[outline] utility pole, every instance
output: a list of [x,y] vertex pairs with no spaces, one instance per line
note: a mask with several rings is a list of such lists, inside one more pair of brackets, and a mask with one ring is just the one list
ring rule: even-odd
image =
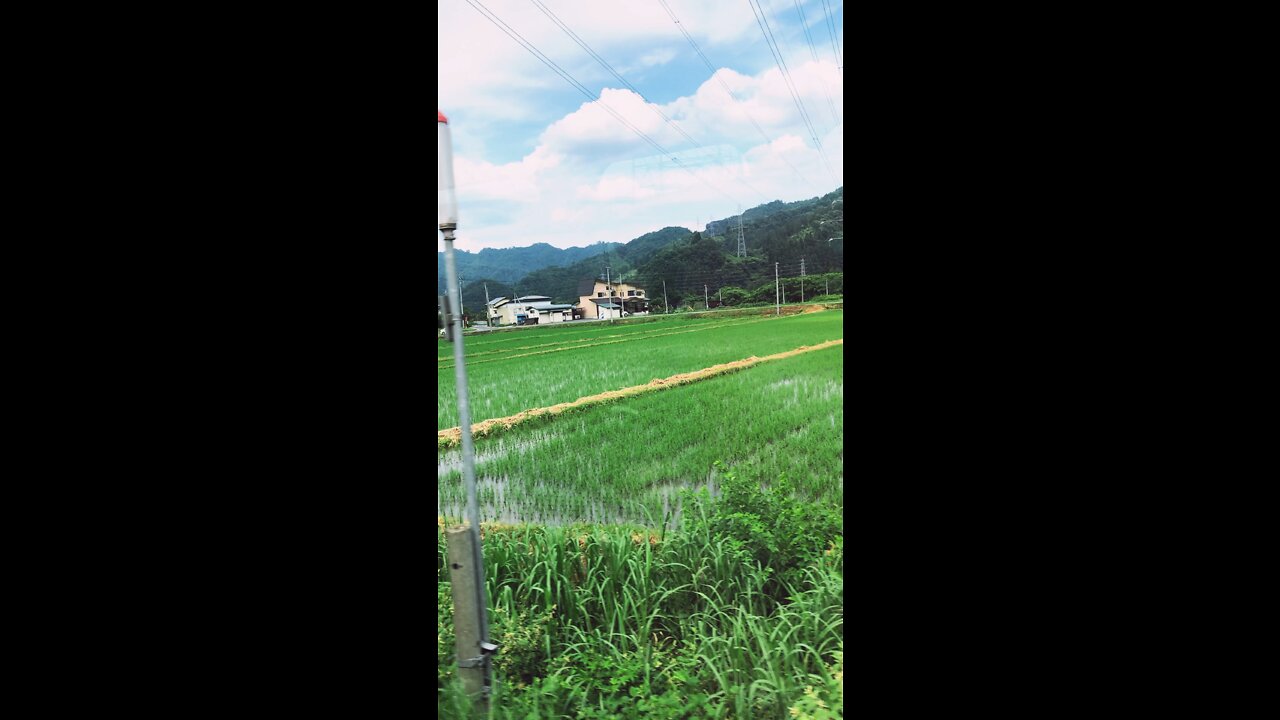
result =
[[829,276],[824,276],[824,294],[829,294]]
[[778,270],[778,262],[775,262],[775,280],[776,302],[776,315],[780,317],[780,288]]
[[[610,304],[612,304],[613,296],[612,298],[613,293],[612,284],[610,280],[610,266],[605,266],[606,274],[606,284],[609,295]],[[612,314],[610,311],[608,315],[610,324],[612,324]]]
[[462,291],[462,287],[463,279],[461,275],[458,275],[458,280],[457,295],[460,314],[465,320],[465,308],[463,304]]
[[720,306],[724,306],[723,305],[722,287],[718,289],[719,300]]
[[804,258],[802,258],[801,269],[801,303],[805,302],[804,301],[804,287],[805,267],[805,263]]
[[[468,528],[456,528],[449,536],[447,551],[452,569],[458,572],[469,571],[470,581],[453,586],[457,660],[460,675],[468,692],[476,696],[482,710],[487,714],[492,680],[491,657],[499,647],[489,641],[488,615],[474,466],[474,451],[465,360],[462,315],[458,314],[449,319],[454,325],[454,360],[464,484],[466,489]],[[450,132],[446,117],[438,111],[438,229],[444,234],[446,274],[449,289],[461,296],[461,281],[457,271],[454,246],[458,217],[454,183]],[[467,534],[471,542],[452,542],[460,534]]]
[[709,310],[709,303],[708,288],[706,284],[704,284],[704,309]]
[[667,314],[671,313],[670,312],[670,308],[667,299],[667,293],[666,288],[665,279],[662,280],[663,285],[664,307]]
[[487,324],[491,321],[490,315],[491,309],[489,303],[491,302],[489,294],[487,288],[487,283],[484,283],[485,296],[486,296],[485,314],[486,324]]

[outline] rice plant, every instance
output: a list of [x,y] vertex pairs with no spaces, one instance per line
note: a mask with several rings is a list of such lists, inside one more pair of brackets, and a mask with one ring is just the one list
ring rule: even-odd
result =
[[[805,498],[839,507],[843,504],[843,347],[838,346],[757,366],[740,372],[559,417],[531,428],[476,441],[476,471],[482,517],[507,522],[642,522],[679,511],[674,497],[679,489],[716,486],[715,460],[724,460],[738,472],[765,480],[787,473]],[[457,450],[439,454],[438,511],[452,517],[460,516],[464,498]]]
[[[509,358],[467,366],[472,422],[509,415],[532,408],[544,407],[605,391],[614,390],[751,356],[762,356],[843,337],[843,311],[828,311],[764,321],[753,319],[713,326],[695,332],[648,337],[613,345],[596,344],[543,355]],[[438,370],[438,430],[458,426],[454,370],[449,367]]]

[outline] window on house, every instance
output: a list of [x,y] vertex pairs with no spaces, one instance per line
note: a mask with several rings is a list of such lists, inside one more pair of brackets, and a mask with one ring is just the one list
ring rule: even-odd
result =
[[634,296],[636,295],[636,291],[632,290],[630,291],[628,291],[628,296]]
[[597,295],[597,297],[604,297],[606,293],[602,292],[598,292]]

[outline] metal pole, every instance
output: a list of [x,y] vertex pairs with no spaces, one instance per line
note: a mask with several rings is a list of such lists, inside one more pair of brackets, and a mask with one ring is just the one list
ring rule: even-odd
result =
[[709,300],[708,289],[706,284],[704,284],[704,309],[709,310]]
[[491,301],[487,288],[487,283],[488,282],[484,283],[484,287],[486,299],[485,312],[485,316],[486,324],[489,324],[491,321],[490,312],[491,314],[491,308],[489,304]]
[[778,270],[778,263],[775,261],[775,283],[776,305],[776,315],[780,316],[780,288]]
[[[606,265],[606,283],[609,294],[610,305],[612,302],[612,294],[613,296],[612,284],[610,278],[610,268]],[[610,310],[608,317],[610,324],[612,324],[612,314]]]
[[[497,646],[489,642],[488,607],[479,529],[479,519],[474,466],[474,452],[466,374],[462,317],[460,313],[451,318],[455,329],[454,360],[464,479],[467,493],[467,507],[471,545],[473,587],[469,593],[465,588],[457,591],[474,597],[474,612],[470,613],[478,632],[474,640],[477,646],[469,646],[458,639],[458,660],[460,668],[475,668],[477,661],[482,674],[481,708],[488,714],[488,691],[492,684],[490,656],[497,650]],[[456,291],[461,301],[461,290],[453,243],[458,221],[456,196],[454,187],[451,137],[446,117],[438,110],[438,229],[442,232],[445,246],[446,273],[450,291]],[[452,554],[459,549],[465,558],[465,549],[450,546],[447,551]],[[455,601],[455,621],[461,614]],[[458,560],[459,569],[466,566]]]
[[667,299],[667,293],[666,288],[665,279],[662,280],[663,285],[664,307],[667,314],[671,313],[670,312],[670,308]]
[[801,303],[805,302],[804,301],[804,279],[806,274],[805,271],[805,265],[804,258],[802,258],[801,271]]
[[[487,614],[487,590],[485,584],[479,525],[477,494],[474,467],[474,443],[472,433],[463,338],[463,325],[461,312],[453,317],[455,331],[454,358],[459,424],[461,435],[463,470],[467,499],[467,517],[472,538],[476,614],[480,642],[488,642],[489,630]],[[444,229],[446,276],[450,288],[461,296],[453,244],[455,230]],[[466,648],[459,645],[459,663],[483,655],[483,678],[485,687],[491,686],[491,670],[487,653],[482,653],[479,646]],[[487,703],[487,696],[482,699]]]

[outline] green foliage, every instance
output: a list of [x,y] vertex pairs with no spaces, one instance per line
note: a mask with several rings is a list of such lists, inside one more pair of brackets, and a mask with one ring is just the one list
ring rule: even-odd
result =
[[453,615],[452,609],[451,584],[447,581],[440,581],[437,586],[438,590],[438,688],[443,689],[456,675],[455,638],[452,619]]
[[[615,718],[622,720],[694,718],[786,718],[791,707],[814,715],[843,699],[831,687],[831,667],[843,645],[842,543],[797,575],[789,596],[780,602],[762,596],[765,570],[745,567],[726,541],[687,529],[655,535],[649,541],[629,527],[487,527],[483,546],[495,631],[512,633],[497,655],[492,709],[494,718]],[[458,719],[475,717],[460,687],[445,677],[438,695],[439,716]],[[446,577],[448,570],[438,556],[438,577]],[[442,644],[440,663],[452,663]],[[508,665],[500,659],[505,653],[516,655]],[[720,512],[708,504],[697,511]],[[439,594],[438,603],[447,604],[447,593]],[[528,630],[519,629],[522,622],[537,626]]]
[[490,635],[501,647],[494,659],[494,666],[508,682],[526,682],[542,674],[548,659],[544,647],[546,632],[554,615],[555,606],[541,613],[525,609],[514,615],[503,606],[498,604],[490,615]]
[[[842,536],[842,516],[829,506],[797,498],[793,484],[784,473],[768,487],[762,489],[755,477],[744,477],[729,471],[718,460],[714,466],[721,471],[720,496],[711,515],[693,514],[692,533],[705,532],[712,537],[724,539],[750,563],[763,569],[768,579],[767,586],[774,597],[782,597],[788,584],[797,581],[797,573],[822,557],[823,552]],[[688,494],[693,503],[705,502],[705,495]]]
[[500,297],[514,298],[516,289],[511,285],[489,278],[474,279],[470,277],[465,277],[463,287],[463,300],[469,316],[476,320],[485,320],[486,288],[487,283],[488,299],[494,299]]
[[843,651],[835,652],[836,661],[830,668],[824,683],[816,689],[811,686],[806,687],[803,696],[789,710],[789,715],[798,720],[841,720],[844,716],[843,699],[843,676],[844,670]]
[[[730,285],[743,288],[756,288],[767,282],[770,288],[768,300],[773,301],[772,283],[775,261],[792,268],[804,257],[809,268],[827,270],[843,268],[843,240],[828,240],[843,235],[843,187],[822,197],[790,203],[773,202],[747,210],[743,215],[748,257],[737,257],[737,217],[707,223],[705,236],[696,235],[693,241],[672,244],[643,261],[635,259],[637,276],[655,281],[667,277],[673,306],[687,297],[702,294],[701,284],[710,276],[715,279],[713,288]],[[702,277],[688,280],[691,267]]]
[[[619,243],[599,243],[585,247],[557,248],[545,243],[536,243],[526,247],[504,248],[486,248],[475,253],[456,249],[454,255],[458,272],[469,287],[471,280],[482,277],[493,278],[500,282],[515,283],[532,271],[548,267],[569,265],[599,256],[618,247]],[[444,253],[438,252],[438,294],[445,294],[446,277]]]
[[[613,244],[608,251],[568,263],[537,269],[520,278],[518,284],[521,294],[538,294],[550,296],[557,302],[577,303],[579,299],[578,286],[583,279],[602,275],[604,266],[609,266],[614,274],[623,273],[626,281],[635,282],[634,272],[638,264],[663,248],[688,238],[691,232],[684,228],[668,227],[641,236],[623,245]],[[650,297],[661,297],[661,287],[660,283],[642,283]]]
[[[550,296],[557,302],[578,302],[578,282],[601,272],[605,265],[646,287],[651,298],[661,298],[662,279],[668,280],[668,299],[673,309],[703,292],[702,284],[712,278],[713,289],[727,285],[752,289],[769,282],[770,302],[775,261],[792,268],[802,256],[811,270],[843,268],[843,240],[829,240],[843,235],[843,187],[821,197],[789,203],[776,201],[744,211],[748,257],[736,256],[737,217],[709,222],[705,234],[670,226],[623,243],[601,243],[584,248],[557,249],[544,244],[475,253],[457,252],[459,271],[465,279],[464,298],[468,307],[477,306],[473,280],[485,276],[515,286],[510,294],[538,294]],[[439,295],[444,292],[444,266],[441,258]]]

